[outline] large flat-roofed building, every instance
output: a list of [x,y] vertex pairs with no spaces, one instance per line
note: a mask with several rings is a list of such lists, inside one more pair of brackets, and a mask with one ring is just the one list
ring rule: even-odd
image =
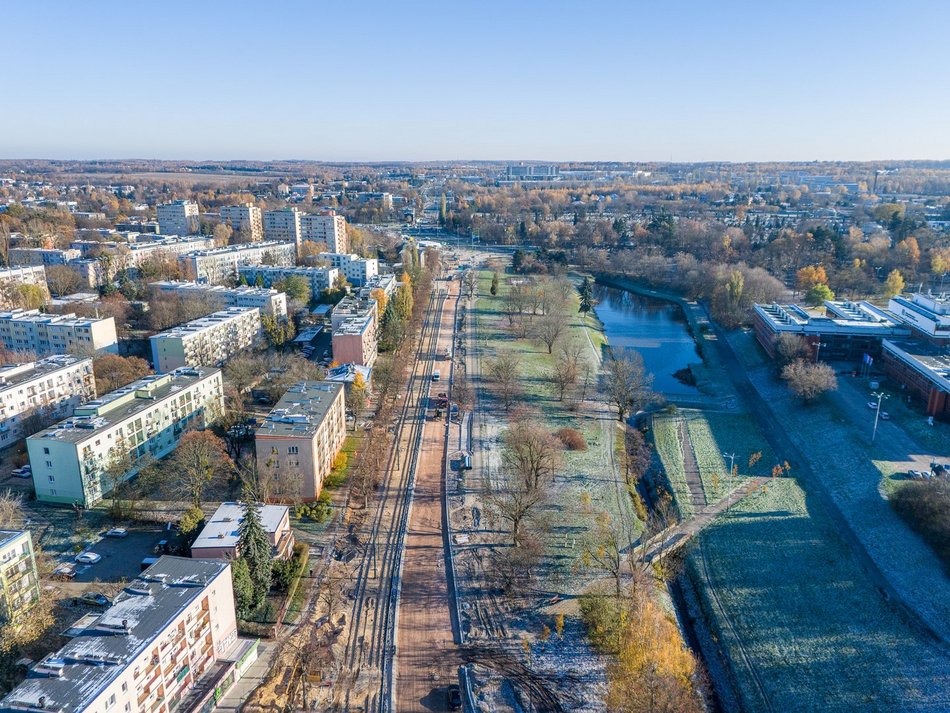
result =
[[301,222],[302,212],[296,207],[264,212],[263,217],[263,227],[265,240],[288,241],[299,243],[301,239]]
[[885,372],[888,376],[904,386],[924,402],[927,415],[945,419],[950,418],[950,349],[936,346],[924,340],[888,340],[883,341],[883,364]]
[[9,249],[8,256],[9,264],[20,266],[42,265],[46,266],[59,265],[64,265],[70,262],[81,258],[81,251],[73,249],[57,249],[17,247]]
[[775,340],[778,334],[793,334],[801,336],[808,344],[813,354],[817,354],[820,345],[820,355],[822,359],[861,359],[865,353],[875,357],[881,353],[882,340],[886,338],[901,338],[909,336],[910,330],[893,315],[867,302],[825,301],[823,314],[807,311],[798,305],[754,304],[753,325],[757,340],[771,357],[775,357]]
[[8,267],[0,269],[0,287],[6,287],[12,285],[34,285],[42,288],[45,294],[47,290],[45,267],[44,265],[29,265],[31,266],[13,267]]
[[348,243],[346,231],[346,221],[344,217],[331,211],[326,213],[308,214],[303,214],[301,218],[301,239],[327,244],[329,252],[344,253],[348,250]]
[[171,452],[186,429],[207,426],[217,421],[224,409],[222,377],[220,369],[204,367],[178,369],[167,374],[147,376],[76,408],[72,416],[28,438],[27,447],[37,499],[43,502],[90,507],[111,491],[114,484],[106,472],[110,465],[126,463],[131,465],[121,477],[126,479],[134,475],[146,453],[158,459]]
[[235,354],[253,345],[261,333],[260,310],[255,307],[232,307],[183,324],[150,337],[153,366],[158,373],[165,373],[184,366],[219,366]]
[[261,284],[265,287],[270,287],[280,281],[292,276],[303,277],[309,284],[314,297],[324,290],[331,288],[336,281],[339,271],[334,268],[314,267],[287,267],[264,265],[255,265],[240,268],[240,274],[249,285]]
[[391,273],[385,274],[378,274],[366,282],[359,290],[358,294],[361,299],[372,299],[372,294],[374,290],[381,290],[387,299],[393,295],[398,285],[398,282],[395,275]]
[[0,366],[0,449],[13,445],[42,428],[44,423],[60,420],[72,414],[74,408],[97,397],[92,359],[68,355],[56,355],[38,361]]
[[83,258],[104,254],[111,256],[110,271],[115,272],[122,269],[135,268],[150,260],[164,258],[174,259],[183,254],[214,248],[214,239],[209,237],[195,236],[180,237],[176,235],[154,236],[144,241],[126,242],[83,240],[72,242],[69,247],[80,250]]
[[513,164],[507,166],[505,176],[508,181],[537,181],[558,180],[560,173],[560,167],[556,165],[534,164]]
[[258,242],[264,239],[263,223],[261,210],[254,204],[247,202],[242,204],[231,206],[225,206],[220,209],[220,215],[221,221],[228,224],[235,233],[242,233],[252,242]]
[[374,319],[370,315],[362,318],[356,317],[344,320],[332,331],[332,352],[334,361],[342,364],[349,363],[370,367],[376,363],[378,345]]
[[[80,619],[68,633],[73,637],[61,649],[31,666],[27,678],[0,701],[0,711],[25,713],[165,713],[212,709],[214,688],[225,688],[245,670],[239,662],[250,642],[238,638],[230,562],[219,560],[202,560],[164,556],[125,587],[105,612]],[[210,706],[202,705],[206,698],[212,698]]]
[[319,258],[325,261],[345,275],[348,281],[356,287],[360,287],[366,284],[379,273],[378,260],[374,258],[362,258],[355,254],[319,253]]
[[362,320],[368,317],[372,319],[375,326],[380,318],[377,301],[370,299],[362,299],[350,294],[335,305],[330,315],[331,329],[337,329],[345,322],[352,319],[358,319]]
[[287,318],[287,305],[286,294],[275,289],[241,286],[235,288],[185,281],[157,281],[148,284],[152,294],[175,294],[187,297],[194,297],[207,300],[219,308],[238,307],[257,307],[263,315],[272,316],[282,320]]
[[299,497],[306,501],[315,500],[321,492],[324,479],[330,471],[333,460],[345,441],[345,401],[343,384],[324,382],[299,382],[288,390],[268,415],[255,434],[255,444],[258,467],[266,469],[279,480],[299,482]]
[[[191,546],[191,557],[196,558],[212,558],[233,559],[239,556],[239,528],[245,516],[247,503],[225,502],[220,505]],[[293,554],[294,537],[289,518],[289,508],[285,505],[263,504],[258,506],[261,522],[270,542],[274,559],[289,559]]]
[[266,264],[278,266],[293,266],[296,262],[296,244],[289,242],[268,241],[259,243],[234,245],[211,250],[199,251],[179,256],[179,261],[186,276],[190,279],[213,284],[219,284],[237,276],[239,268],[245,266]]
[[40,596],[39,579],[34,551],[30,532],[21,530],[0,530],[0,620],[13,621],[30,609]]
[[890,299],[888,309],[911,329],[914,337],[922,338],[936,345],[950,343],[950,296],[944,294],[940,295],[928,295],[917,293],[908,297],[898,296]]
[[169,203],[158,205],[156,209],[159,232],[166,235],[192,235],[197,233],[199,228],[199,210],[196,202],[184,200],[177,200]]
[[78,318],[72,313],[58,315],[41,313],[37,310],[15,310],[0,312],[0,341],[6,349],[17,351],[31,351],[40,356],[68,353],[91,354],[101,352],[118,352],[117,336],[114,318]]

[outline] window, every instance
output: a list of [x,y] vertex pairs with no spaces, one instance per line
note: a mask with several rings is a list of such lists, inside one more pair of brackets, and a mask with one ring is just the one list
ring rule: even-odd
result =
[[47,455],[51,452],[50,451],[48,447],[44,447],[43,450],[44,454],[48,454]]
[[53,465],[52,461],[48,460],[45,463],[47,468],[52,468],[53,466]]
[[55,482],[55,479],[53,475],[49,475],[48,478],[49,478],[49,482]]
[[288,449],[288,453],[291,454],[297,454],[298,452],[298,446],[290,446]]

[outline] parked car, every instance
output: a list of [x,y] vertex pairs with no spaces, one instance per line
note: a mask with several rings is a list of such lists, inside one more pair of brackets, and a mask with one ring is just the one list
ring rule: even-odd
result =
[[878,405],[876,401],[870,401],[868,402],[867,403],[867,407],[873,410],[877,409]]
[[123,538],[128,536],[128,532],[126,528],[117,527],[109,530],[105,533],[106,537],[119,538]]
[[448,687],[447,694],[447,699],[449,710],[460,710],[462,706],[460,686],[456,684],[453,684]]
[[14,477],[27,479],[32,477],[31,471],[23,468],[17,468],[10,473]]
[[103,594],[96,592],[86,592],[78,598],[78,603],[90,604],[95,606],[108,607],[112,604],[111,600]]
[[888,412],[884,411],[880,411],[880,418],[883,420],[890,420],[890,416]]
[[90,551],[91,552],[84,552],[76,556],[75,561],[79,563],[93,564],[99,562],[101,559],[101,555]]
[[53,570],[53,576],[59,579],[70,580],[76,576],[76,570],[73,564],[69,563],[62,563]]

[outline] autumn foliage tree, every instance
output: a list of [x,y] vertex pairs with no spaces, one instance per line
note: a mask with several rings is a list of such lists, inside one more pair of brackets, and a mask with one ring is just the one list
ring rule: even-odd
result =
[[124,357],[114,354],[105,354],[94,359],[93,368],[96,383],[97,393],[105,394],[126,385],[151,373],[151,368],[147,361],[141,358],[132,356]]

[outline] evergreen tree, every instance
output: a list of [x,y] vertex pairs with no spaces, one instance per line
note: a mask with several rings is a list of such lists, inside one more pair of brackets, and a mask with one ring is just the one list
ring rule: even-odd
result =
[[490,294],[493,296],[497,295],[498,288],[499,282],[499,277],[497,272],[494,272],[492,278],[490,289]]
[[586,275],[579,289],[580,302],[579,311],[586,316],[593,308],[592,282],[589,276]]
[[441,197],[439,213],[439,224],[443,227],[446,223],[447,215],[447,206],[446,197],[445,193],[442,193]]
[[254,585],[247,562],[244,558],[238,558],[231,563],[232,576],[232,583],[236,612],[238,619],[245,619],[254,607]]
[[241,559],[245,560],[254,586],[254,604],[259,605],[266,597],[271,587],[271,546],[263,526],[261,516],[261,503],[257,501],[256,494],[250,489],[245,489],[246,499],[244,516],[238,528],[238,547]]
[[388,301],[381,321],[380,348],[384,351],[388,351],[394,349],[400,343],[403,333],[403,326],[397,310],[395,298]]

